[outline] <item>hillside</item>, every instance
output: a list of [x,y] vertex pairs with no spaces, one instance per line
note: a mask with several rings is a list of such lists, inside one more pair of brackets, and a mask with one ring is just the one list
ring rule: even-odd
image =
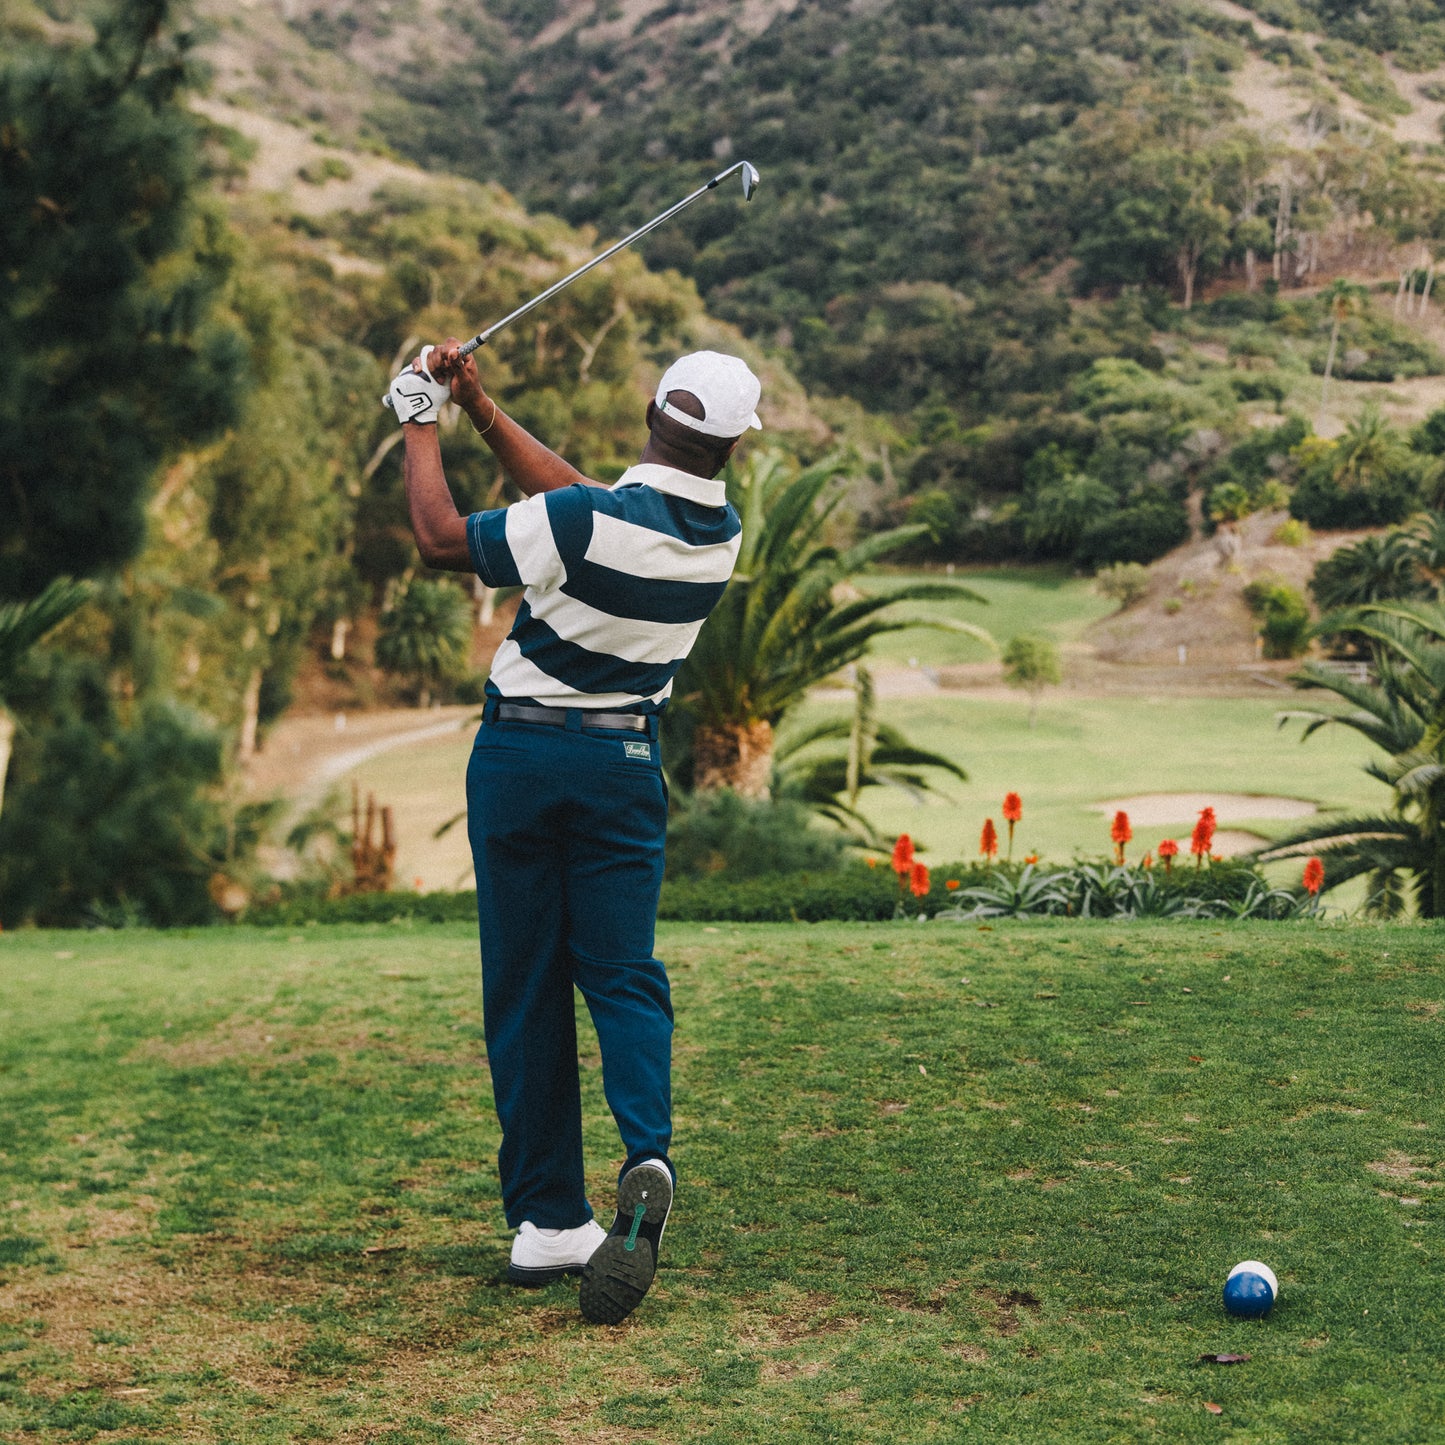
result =
[[[1432,6],[1386,0],[1364,9],[1278,0],[1174,0],[1147,8],[1096,0],[1056,8],[914,0],[882,5],[816,0],[726,6],[713,0],[414,8],[404,24],[380,2],[295,8],[264,0],[242,11],[216,11],[214,98],[292,117],[322,138],[409,156],[424,166],[503,184],[524,203],[612,237],[658,212],[728,160],[747,155],[764,175],[754,206],[696,206],[642,243],[647,264],[688,274],[708,307],[798,376],[832,421],[854,415],[874,486],[855,491],[862,525],[923,520],[934,532],[926,560],[1066,559],[1087,567],[1119,557],[1156,557],[1187,535],[1217,456],[1258,426],[1299,411],[1324,438],[1341,436],[1368,400],[1398,427],[1414,425],[1445,401],[1433,248],[1445,215],[1445,26]],[[1141,367],[1160,383],[1099,409],[1120,360]],[[1342,277],[1363,288],[1336,328],[1323,290]]]

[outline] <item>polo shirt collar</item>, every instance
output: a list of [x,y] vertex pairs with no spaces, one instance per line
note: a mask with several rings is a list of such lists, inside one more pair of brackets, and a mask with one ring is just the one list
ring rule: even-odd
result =
[[618,487],[630,485],[646,485],[658,491],[711,507],[727,506],[726,485],[721,479],[707,479],[657,463],[640,463],[628,469],[614,485]]

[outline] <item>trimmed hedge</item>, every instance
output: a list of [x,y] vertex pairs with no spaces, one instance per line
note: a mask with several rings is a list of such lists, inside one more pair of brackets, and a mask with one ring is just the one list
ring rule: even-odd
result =
[[[933,888],[922,900],[900,891],[896,876],[885,862],[871,869],[857,862],[836,870],[733,880],[724,875],[664,882],[658,916],[665,921],[756,922],[886,921],[898,916],[901,901],[904,915],[930,914],[950,904],[954,895],[945,882],[956,879],[962,889],[983,885],[996,871],[1018,876],[1022,863],[929,865]],[[239,921],[259,926],[299,926],[309,923],[474,922],[477,914],[473,891],[458,892],[358,894],[330,899],[313,891],[250,908]],[[1188,861],[1158,875],[1183,896],[1239,901],[1260,874],[1246,862],[1222,861],[1200,870]],[[1070,865],[1045,865],[1046,872],[1066,871]]]
[[476,921],[476,896],[473,890],[462,892],[397,892],[357,894],[331,898],[315,892],[295,893],[278,901],[256,904],[247,909],[237,921],[247,925],[266,926],[298,926],[310,923],[387,923],[406,920],[439,923]]

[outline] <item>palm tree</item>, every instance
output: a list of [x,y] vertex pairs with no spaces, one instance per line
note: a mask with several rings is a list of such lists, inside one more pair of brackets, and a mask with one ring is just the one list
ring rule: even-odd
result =
[[1401,529],[1392,529],[1389,533],[1365,536],[1356,542],[1339,548],[1315,567],[1309,586],[1317,605],[1324,611],[1424,596],[1426,592],[1420,564],[1420,548],[1413,535]]
[[464,595],[448,582],[412,577],[401,594],[383,613],[375,649],[376,661],[387,670],[412,679],[418,688],[418,706],[427,707],[430,701],[432,689],[464,677],[468,666],[472,634],[470,608]]
[[877,721],[872,676],[861,666],[856,669],[854,711],[852,717],[828,719],[799,730],[780,733],[775,754],[778,797],[801,801],[867,846],[884,847],[884,839],[858,809],[859,794],[866,785],[897,787],[919,803],[936,790],[924,769],[938,769],[966,782],[968,773],[954,761],[938,753],[913,746],[898,728]]
[[1377,682],[1358,682],[1309,663],[1292,679],[1299,688],[1328,690],[1352,706],[1344,713],[1304,710],[1284,714],[1280,721],[1304,720],[1306,738],[1326,725],[1346,726],[1384,750],[1387,759],[1366,764],[1366,771],[1393,790],[1392,810],[1320,820],[1257,852],[1261,862],[1319,853],[1325,861],[1330,888],[1356,876],[1369,875],[1371,911],[1389,914],[1403,909],[1406,884],[1412,889],[1419,914],[1429,918],[1445,916],[1445,607],[1437,603],[1396,602],[1373,604],[1325,617],[1317,631],[1348,631],[1368,637],[1376,651]]
[[0,603],[0,806],[3,806],[4,787],[14,738],[15,722],[5,703],[15,683],[23,657],[32,647],[82,605],[90,594],[89,586],[64,578],[56,578],[38,596],[27,602]]
[[[959,622],[886,617],[883,612],[901,600],[986,600],[958,583],[911,583],[868,597],[845,585],[867,566],[927,532],[925,525],[896,527],[841,551],[824,540],[828,524],[841,499],[841,459],[833,456],[791,477],[780,455],[764,451],[729,477],[729,496],[742,517],[742,540],[734,576],[679,672],[667,717],[673,755],[689,750],[692,785],[701,791],[727,787],[747,797],[766,797],[772,785],[775,727],[810,689],[864,656],[873,640],[885,632],[927,625],[990,639],[981,629]],[[673,763],[674,777],[687,772]]]
[[1365,296],[1364,288],[1339,277],[1323,290],[1321,298],[1332,321],[1330,340],[1323,374],[1320,407],[1322,412],[1326,404],[1328,388],[1336,355],[1339,332],[1343,321],[1360,309]]

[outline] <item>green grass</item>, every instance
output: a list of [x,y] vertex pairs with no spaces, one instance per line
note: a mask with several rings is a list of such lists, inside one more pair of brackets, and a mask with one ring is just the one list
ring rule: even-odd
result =
[[[1092,857],[1109,852],[1109,816],[1090,809],[1098,802],[1145,793],[1218,792],[1285,795],[1314,801],[1325,807],[1380,806],[1388,791],[1362,773],[1371,751],[1362,740],[1342,729],[1327,729],[1301,744],[1301,726],[1276,727],[1277,712],[1297,702],[1287,694],[1257,698],[1089,697],[1054,688],[1043,696],[1034,731],[1027,728],[1027,699],[993,701],[959,693],[886,701],[881,712],[915,743],[955,759],[970,773],[966,784],[947,777],[939,783],[949,800],[916,803],[895,789],[872,788],[862,794],[864,811],[888,837],[907,830],[938,859],[976,856],[983,819],[991,815],[1002,831],[1001,801],[1005,791],[1019,791],[1025,805],[1014,852],[1038,851],[1050,861],[1067,861],[1077,853]],[[1173,826],[1136,827],[1131,856],[1137,857],[1167,835],[1187,843],[1193,815]],[[1295,824],[1225,814],[1218,823],[1274,838]],[[822,716],[824,704],[812,704],[801,720]]]
[[[1427,1441],[1442,1436],[1445,1308],[1439,1289],[1441,929],[1421,926],[1039,924],[979,929],[910,925],[664,929],[677,1006],[676,1156],[683,1182],[657,1288],[633,1320],[614,1332],[584,1326],[567,1283],[532,1295],[507,1288],[472,935],[465,928],[352,928],[176,934],[22,934],[0,938],[0,1439],[140,1441],[844,1441]],[[1266,1322],[1231,1321],[1217,1298],[1228,1266],[1260,1256],[1281,1276],[1282,1300]],[[592,1197],[602,1205],[619,1155],[590,1052],[583,1084]],[[1228,1369],[1195,1363],[1216,1350],[1252,1355]]]
[[[959,571],[951,579],[941,572],[877,572],[858,579],[859,588],[871,594],[890,591],[912,581],[960,581],[987,599],[986,604],[963,602],[908,602],[908,615],[968,622],[986,629],[1001,647],[1013,636],[1026,632],[1039,632],[1062,645],[1077,639],[1090,623],[1115,611],[1117,605],[1097,594],[1090,579],[1078,577],[1065,567],[1014,567],[978,571]],[[872,650],[875,658],[895,664],[916,661],[921,666],[935,667],[996,660],[998,654],[979,641],[964,635],[921,628],[883,635]]]

